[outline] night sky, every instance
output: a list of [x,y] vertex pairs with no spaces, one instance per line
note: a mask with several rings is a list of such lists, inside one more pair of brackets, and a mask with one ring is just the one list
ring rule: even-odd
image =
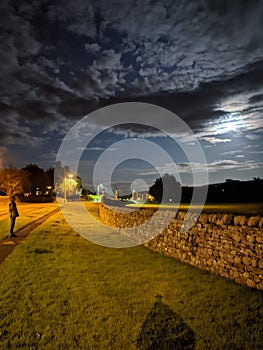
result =
[[[222,182],[226,179],[250,179],[263,176],[262,144],[263,134],[263,1],[185,0],[139,1],[31,0],[1,0],[0,7],[0,117],[0,167],[12,165],[20,168],[29,163],[35,163],[46,169],[54,164],[59,146],[69,129],[84,116],[102,107],[121,102],[144,102],[161,106],[175,113],[188,124],[200,142],[207,159],[210,183]],[[153,130],[132,125],[124,125],[106,132],[89,144],[84,154],[81,175],[84,182],[90,182],[90,172],[98,156],[108,147],[116,142],[130,137],[147,139],[155,141],[172,155],[174,149],[170,139]],[[156,171],[148,164],[134,160],[121,165],[116,171],[116,181],[126,181],[128,172],[133,180],[144,175],[149,183],[156,178]],[[184,157],[179,156],[176,160],[183,184],[191,185],[191,179],[189,165]],[[160,158],[160,165],[167,173],[172,165],[168,163],[162,164]]]

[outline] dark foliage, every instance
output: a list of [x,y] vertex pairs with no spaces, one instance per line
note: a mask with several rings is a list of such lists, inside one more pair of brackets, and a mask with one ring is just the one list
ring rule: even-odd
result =
[[[253,180],[243,181],[238,180],[226,179],[224,183],[212,184],[208,185],[208,190],[206,199],[206,203],[256,203],[263,203],[263,179],[254,176]],[[149,190],[150,194],[155,197],[156,201],[161,202],[163,191],[163,182],[166,181],[166,186],[168,190],[164,198],[164,202],[168,202],[171,197],[173,202],[190,203],[193,195],[193,191],[202,193],[204,190],[204,186],[194,187],[189,186],[179,187],[180,185],[175,179],[171,180],[172,176],[165,174],[164,178],[158,178]],[[180,197],[174,197],[175,194],[179,195],[182,190]],[[195,198],[199,198],[198,194]]]
[[181,194],[181,185],[176,179],[173,175],[165,174],[161,177],[156,179],[155,183],[151,186],[149,190],[149,194],[151,195],[159,202],[163,201],[164,202],[169,202],[176,203],[180,202]]
[[225,182],[226,183],[209,185],[208,190],[207,202],[212,203],[220,202],[224,203],[228,203],[253,202],[263,202],[263,179],[257,178],[252,179],[254,180],[248,181],[243,181],[227,179]]
[[27,166],[22,169],[27,175],[28,182],[27,183],[27,187],[24,192],[29,192],[33,194],[35,194],[38,188],[41,192],[45,192],[46,188],[49,184],[49,177],[45,170],[39,167],[35,164],[28,164]]

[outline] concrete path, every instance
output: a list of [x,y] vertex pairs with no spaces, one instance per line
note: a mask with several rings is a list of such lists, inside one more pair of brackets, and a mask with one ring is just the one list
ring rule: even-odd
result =
[[56,213],[61,209],[57,208],[52,211],[36,220],[32,222],[20,229],[15,232],[17,236],[18,237],[10,238],[5,238],[4,240],[0,241],[0,264],[2,264],[8,255],[11,254],[15,247],[21,243],[30,233],[30,232],[43,223],[43,222]]
[[132,247],[140,244],[134,240],[132,240],[126,236],[117,229],[104,224],[95,219],[93,215],[89,211],[82,202],[68,202],[62,206],[61,211],[67,222],[74,230],[76,232],[89,241],[102,246],[114,248],[119,248]]

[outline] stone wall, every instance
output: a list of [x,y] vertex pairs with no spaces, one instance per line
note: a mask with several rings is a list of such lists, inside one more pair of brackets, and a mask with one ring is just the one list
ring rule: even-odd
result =
[[[156,251],[224,277],[232,279],[241,284],[246,284],[247,286],[263,290],[263,217],[259,216],[246,216],[223,214],[201,214],[194,226],[185,233],[180,232],[186,213],[181,211],[174,214],[174,218],[163,232],[144,244],[149,248]],[[125,234],[125,227],[129,228],[137,226],[133,233],[144,243],[147,239],[147,232],[141,230],[137,223],[147,223],[147,221],[154,213],[154,209],[142,209],[131,212],[129,208],[109,207],[101,204],[100,209],[100,214],[103,221],[109,225],[117,228],[121,228],[120,233]],[[157,212],[161,215],[158,220],[167,220],[169,210],[162,209]],[[154,227],[149,224],[149,232],[153,232]],[[158,221],[156,225],[158,229]]]

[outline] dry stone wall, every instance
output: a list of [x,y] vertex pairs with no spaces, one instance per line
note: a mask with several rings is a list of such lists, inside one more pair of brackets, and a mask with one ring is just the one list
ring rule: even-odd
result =
[[[174,218],[168,225],[165,230],[153,239],[145,243],[145,246],[153,250],[175,258],[182,261],[227,278],[234,279],[237,283],[244,284],[250,287],[263,290],[263,217],[259,216],[250,216],[222,214],[201,214],[192,228],[185,233],[181,232],[181,229],[186,213],[181,211],[174,214]],[[123,229],[137,226],[135,232],[137,241],[139,239],[144,243],[147,239],[147,232],[136,225],[143,223],[147,225],[147,221],[154,213],[154,209],[142,209],[132,212],[128,208],[110,207],[101,204],[100,209],[100,214],[103,221],[107,224],[116,228],[122,228],[120,232],[125,233]],[[162,209],[160,220],[166,221],[168,216],[168,210]],[[152,225],[149,225],[149,231],[154,231]],[[160,223],[156,222],[157,228]]]

